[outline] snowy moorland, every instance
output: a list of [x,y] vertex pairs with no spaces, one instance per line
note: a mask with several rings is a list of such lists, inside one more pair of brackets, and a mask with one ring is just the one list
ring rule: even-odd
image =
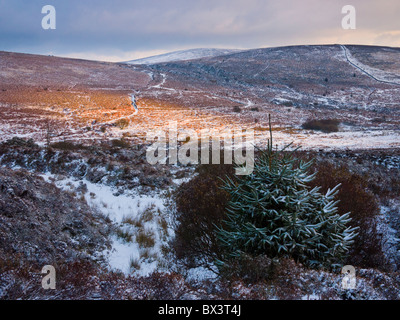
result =
[[[400,184],[400,98],[399,48],[330,45],[326,46],[300,46],[239,51],[207,50],[180,52],[128,63],[109,63],[0,52],[0,298],[7,299],[270,299],[399,299],[400,285]],[[315,158],[316,186],[329,189],[341,183],[338,206],[341,213],[350,212],[353,224],[359,227],[359,236],[343,263],[355,266],[358,285],[353,289],[343,289],[341,271],[325,268],[313,268],[289,256],[274,262],[262,254],[234,262],[229,273],[218,267],[219,249],[214,226],[221,223],[228,202],[219,185],[231,168],[223,165],[150,164],[145,155],[152,141],[145,140],[150,131],[168,132],[172,121],[180,133],[190,130],[197,133],[212,129],[214,139],[228,136],[235,130],[254,129],[256,146],[265,151],[270,136],[269,122],[271,116],[275,150],[291,142],[290,150],[301,147],[295,154],[302,159]],[[46,264],[54,265],[61,276],[58,291],[42,291],[40,269]]]

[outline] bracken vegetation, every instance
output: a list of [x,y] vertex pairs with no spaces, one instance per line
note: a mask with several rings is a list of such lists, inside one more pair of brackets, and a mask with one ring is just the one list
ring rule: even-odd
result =
[[341,184],[337,198],[341,201],[338,204],[339,213],[342,214],[349,212],[352,219],[352,223],[359,228],[357,236],[347,259],[347,263],[361,267],[385,268],[385,260],[383,250],[382,236],[377,229],[377,216],[379,213],[379,207],[376,196],[368,189],[368,184],[366,178],[351,172],[346,165],[336,166],[331,163],[325,161],[318,163],[314,170],[318,172],[315,180],[309,184],[313,186],[321,186],[324,192],[333,185]]

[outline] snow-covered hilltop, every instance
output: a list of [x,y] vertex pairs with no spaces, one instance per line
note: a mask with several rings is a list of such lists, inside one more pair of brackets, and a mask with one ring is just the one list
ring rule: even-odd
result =
[[157,55],[139,59],[128,61],[125,63],[132,64],[152,64],[170,62],[197,59],[208,57],[213,57],[225,55],[239,52],[241,50],[235,49],[227,49],[205,48],[195,48],[197,49],[192,49],[176,51],[164,54]]

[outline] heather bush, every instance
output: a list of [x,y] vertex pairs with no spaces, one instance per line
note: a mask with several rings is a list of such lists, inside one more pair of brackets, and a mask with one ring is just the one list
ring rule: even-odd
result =
[[53,143],[49,146],[55,149],[57,149],[67,151],[74,151],[78,150],[87,149],[87,147],[81,144],[79,144],[67,141],[62,141],[54,143]]
[[310,120],[304,123],[302,126],[303,129],[321,131],[326,133],[337,132],[339,131],[338,125],[340,124],[340,121],[335,119],[324,119],[322,120]]
[[241,110],[240,106],[234,106],[233,109],[234,112],[240,113],[241,111]]
[[337,206],[340,214],[350,212],[353,225],[359,227],[358,232],[358,236],[355,238],[347,259],[347,264],[351,264],[355,266],[369,268],[385,268],[385,262],[384,253],[382,248],[383,244],[382,236],[377,229],[377,222],[376,218],[379,213],[379,207],[376,196],[368,189],[368,182],[367,178],[351,172],[346,165],[336,166],[329,162],[324,161],[316,164],[313,170],[317,171],[316,177],[310,184],[310,186],[321,186],[323,191],[336,185],[341,184],[338,195],[339,202]]
[[277,265],[279,261],[274,261],[266,255],[253,256],[245,253],[233,260],[229,264],[229,268],[225,268],[221,270],[220,275],[225,279],[238,279],[242,280],[246,283],[256,283],[265,281],[270,280],[274,278]]

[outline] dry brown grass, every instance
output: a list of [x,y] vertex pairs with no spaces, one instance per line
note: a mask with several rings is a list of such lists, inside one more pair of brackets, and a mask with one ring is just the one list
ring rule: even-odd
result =
[[155,243],[155,236],[153,231],[145,229],[143,230],[144,229],[140,230],[136,236],[136,240],[140,247],[143,248],[149,248],[154,247]]

